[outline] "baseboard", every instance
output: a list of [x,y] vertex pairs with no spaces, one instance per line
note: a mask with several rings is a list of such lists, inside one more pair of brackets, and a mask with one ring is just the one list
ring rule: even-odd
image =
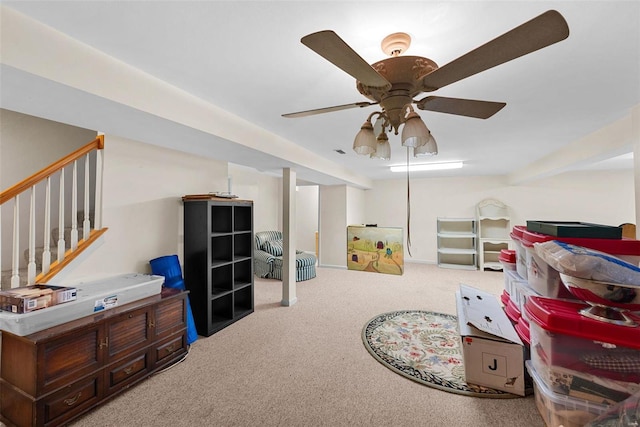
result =
[[337,265],[319,264],[318,267],[327,268],[345,269],[347,269],[347,267],[345,266]]

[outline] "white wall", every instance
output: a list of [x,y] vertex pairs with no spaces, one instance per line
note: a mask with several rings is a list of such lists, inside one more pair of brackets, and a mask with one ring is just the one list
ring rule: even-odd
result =
[[320,196],[319,265],[327,267],[335,267],[346,268],[347,264],[346,243],[348,225],[365,223],[365,191],[342,185],[340,186],[320,186]]
[[[351,187],[346,187],[346,206],[347,204],[346,219],[347,225],[356,224],[361,224],[365,223],[366,214],[365,205],[365,192],[364,190]],[[346,249],[346,230],[344,231],[345,245],[345,251]]]
[[315,253],[316,238],[315,234],[318,229],[319,186],[298,186],[296,190],[296,249],[308,252]]
[[0,108],[0,191],[5,190],[67,154],[87,144],[96,138],[97,132],[31,116]]
[[[282,178],[276,177],[262,173],[252,168],[229,163],[229,175],[231,178],[232,187],[231,192],[243,199],[252,200],[254,203],[254,231],[277,230],[282,230]],[[225,187],[222,191],[227,191]]]
[[346,267],[346,234],[347,220],[346,216],[347,208],[347,186],[320,186],[319,191],[319,222],[320,226],[319,235],[319,265],[333,267]]
[[[485,198],[496,198],[510,207],[511,225],[525,225],[527,220],[554,220],[591,222],[610,225],[618,225],[625,222],[635,223],[634,170],[590,171],[566,173],[520,186],[508,186],[503,176],[420,179],[411,179],[411,257],[406,253],[406,261],[435,263],[437,258],[436,223],[438,217],[475,217],[475,205]],[[366,222],[386,226],[404,227],[406,243],[406,181],[402,180],[376,181],[374,188],[366,191]]]
[[64,280],[72,281],[76,279],[134,272],[150,273],[149,260],[165,255],[178,254],[182,260],[183,220],[181,196],[188,194],[207,193],[213,189],[227,188],[227,162],[208,159],[113,136],[105,135],[104,160],[103,225],[109,228],[102,244],[81,263],[64,272]]

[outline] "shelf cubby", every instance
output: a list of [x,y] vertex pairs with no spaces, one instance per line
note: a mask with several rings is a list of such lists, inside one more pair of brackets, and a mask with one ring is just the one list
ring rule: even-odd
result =
[[238,232],[245,231],[252,232],[252,209],[253,208],[249,207],[238,206],[234,208],[234,232]]
[[477,238],[476,227],[476,221],[472,218],[449,218],[439,217],[437,220],[438,266],[445,268],[476,269],[476,258],[477,254],[476,243]]
[[233,239],[234,237],[234,259],[243,259],[248,258],[252,256],[253,247],[252,240],[253,238],[251,232],[243,232],[234,234]]
[[234,271],[233,275],[234,289],[251,283],[253,278],[252,259],[245,259],[245,260],[234,263]]
[[232,224],[232,206],[225,206],[211,205],[211,233],[229,233],[233,231]]
[[498,258],[502,249],[509,249],[511,244],[510,231],[510,219],[508,207],[500,201],[492,199],[486,199],[478,203],[476,210],[477,214],[479,240],[478,244],[479,260],[479,266],[481,270],[502,270],[503,268]]

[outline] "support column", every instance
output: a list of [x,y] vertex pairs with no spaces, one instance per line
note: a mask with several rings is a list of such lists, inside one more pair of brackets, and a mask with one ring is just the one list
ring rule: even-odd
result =
[[296,172],[288,168],[283,168],[283,257],[282,300],[281,304],[284,306],[291,306],[297,302],[296,289],[296,245],[295,247],[296,236]]

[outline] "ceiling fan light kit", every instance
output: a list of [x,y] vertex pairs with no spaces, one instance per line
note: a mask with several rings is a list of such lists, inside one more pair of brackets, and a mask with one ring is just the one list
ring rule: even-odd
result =
[[413,109],[409,103],[407,106],[410,111],[405,120],[401,137],[402,145],[406,147],[419,147],[426,144],[431,134],[430,131],[417,113]]
[[390,160],[390,153],[391,149],[389,141],[385,131],[383,130],[376,139],[376,148],[375,152],[371,153],[370,157],[383,160]]
[[369,118],[361,127],[361,129],[356,136],[353,146],[353,150],[358,154],[365,155],[374,153],[376,150],[376,139],[374,133],[373,126],[370,120],[371,116]]
[[414,157],[418,158],[428,156],[434,156],[438,154],[438,149],[437,144],[434,137],[430,133],[426,144],[413,148]]
[[[563,16],[555,10],[549,10],[448,63],[440,68],[432,59],[416,56],[400,56],[408,49],[411,39],[407,33],[395,33],[388,36],[381,43],[382,50],[390,57],[370,65],[332,30],[325,30],[304,36],[300,42],[348,74],[355,78],[357,90],[372,102],[362,102],[285,114],[284,117],[301,117],[352,108],[361,108],[379,104],[383,111],[376,113],[385,118],[382,133],[387,126],[397,135],[403,123],[402,146],[413,147],[415,157],[438,154],[437,146],[429,130],[410,104],[415,104],[418,109],[475,118],[486,119],[500,111],[506,104],[501,102],[431,96],[416,100],[416,96],[424,92],[432,92],[473,75],[559,42],[569,37],[569,28]],[[383,142],[375,140],[383,135],[371,126],[372,113],[367,120],[356,137],[353,148],[359,154],[369,154],[373,158],[390,159],[390,146],[385,132]]]

